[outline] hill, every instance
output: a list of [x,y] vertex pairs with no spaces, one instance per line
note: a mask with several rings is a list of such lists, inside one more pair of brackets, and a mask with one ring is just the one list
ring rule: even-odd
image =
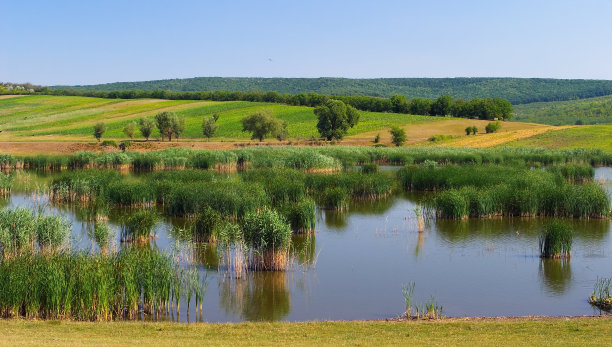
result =
[[608,96],[567,101],[543,102],[533,103],[515,106],[514,110],[515,116],[513,120],[523,122],[534,122],[553,125],[572,125],[577,123],[588,124],[601,124],[612,123],[612,94]]
[[176,79],[136,82],[122,82],[93,85],[63,86],[54,86],[55,89],[68,88],[83,90],[111,91],[116,90],[216,91],[221,90],[246,92],[256,90],[295,94],[313,92],[323,94],[346,95],[362,95],[388,97],[394,94],[404,95],[409,98],[422,97],[434,99],[442,95],[448,95],[458,98],[470,99],[475,98],[497,97],[506,99],[514,104],[581,99],[612,94],[612,80],[572,80],[529,78],[386,78],[364,79],[329,78],[236,78],[214,77],[197,77],[199,78]]

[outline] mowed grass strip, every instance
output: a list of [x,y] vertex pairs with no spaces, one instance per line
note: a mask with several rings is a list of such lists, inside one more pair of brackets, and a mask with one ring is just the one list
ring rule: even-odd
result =
[[221,346],[305,346],[320,345],[333,346],[344,345],[377,346],[423,345],[432,346],[515,346],[520,345],[603,346],[612,344],[612,323],[609,318],[562,318],[459,320],[396,322],[333,322],[206,324],[149,323],[135,322],[88,323],[58,321],[41,321],[7,320],[0,321],[0,345],[44,345],[48,346],[75,345],[117,346],[122,345],[188,346],[192,345]]
[[[14,141],[31,138],[52,137],[57,140],[59,136],[72,140],[90,140],[94,123],[105,121],[108,130],[103,137],[117,139],[125,138],[122,129],[128,122],[135,121],[142,117],[152,117],[157,113],[163,111],[171,111],[185,117],[186,129],[182,137],[195,139],[202,138],[201,131],[202,119],[216,113],[220,115],[218,123],[219,127],[215,137],[229,139],[247,139],[249,134],[242,132],[241,118],[263,109],[269,109],[274,115],[288,124],[289,136],[293,138],[303,138],[318,137],[316,126],[317,120],[312,107],[294,106],[271,103],[260,103],[240,101],[221,102],[203,101],[139,99],[135,100],[107,99],[80,97],[52,96],[26,96],[24,97],[0,100],[0,125],[4,124],[4,137]],[[382,131],[393,125],[411,125],[440,120],[436,117],[388,113],[362,112],[359,124],[349,131],[349,135],[357,135],[373,131]],[[158,138],[159,134],[156,129],[152,138]],[[136,138],[141,138],[139,133]]]

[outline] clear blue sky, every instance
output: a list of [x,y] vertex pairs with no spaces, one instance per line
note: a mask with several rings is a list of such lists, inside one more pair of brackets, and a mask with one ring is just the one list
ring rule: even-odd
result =
[[102,1],[86,0],[72,1],[0,0],[0,81],[27,82],[46,85],[61,84],[84,84],[207,76],[272,77],[487,77],[492,76],[612,79],[612,1],[597,0],[567,1],[541,0],[499,1],[495,0],[417,1],[264,1],[153,1]]

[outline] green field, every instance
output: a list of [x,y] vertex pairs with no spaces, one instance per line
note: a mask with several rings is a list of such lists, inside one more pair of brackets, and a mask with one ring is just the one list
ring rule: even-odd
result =
[[[63,96],[51,96],[37,95],[0,99],[0,127],[4,140],[15,141],[42,140],[46,139],[81,140],[92,140],[92,128],[95,123],[105,121],[108,129],[103,138],[126,138],[121,129],[129,122],[137,120],[142,117],[152,117],[157,113],[163,111],[172,111],[186,118],[186,131],[182,138],[202,138],[201,131],[202,118],[219,113],[217,137],[227,139],[249,139],[249,134],[242,132],[240,119],[263,108],[271,110],[277,118],[287,121],[290,138],[307,138],[318,135],[316,128],[316,117],[311,107],[291,106],[272,103],[258,103],[238,101],[225,102],[145,99],[129,100]],[[417,124],[440,119],[435,117],[387,113],[361,112],[361,120],[357,126],[349,131],[349,136],[384,129],[392,125],[402,125]],[[160,137],[156,129],[152,137]]]
[[612,95],[607,96],[565,101],[541,102],[519,105],[514,106],[515,121],[526,122],[530,122],[554,125],[572,125],[579,121],[585,124],[601,124],[612,123]]
[[557,149],[592,148],[601,149],[608,151],[612,151],[612,125],[593,125],[589,126],[578,126],[554,131],[550,131],[535,135],[531,137],[505,143],[506,146],[523,147],[535,147]]
[[523,318],[506,320],[452,320],[405,322],[344,322],[197,324],[123,322],[107,323],[85,323],[54,321],[34,321],[6,320],[0,321],[0,345],[14,346],[19,345],[94,345],[99,346],[132,345],[171,346],[177,345],[236,346],[319,346],[323,345],[336,346],[346,345],[373,346],[425,345],[430,346],[495,346],[540,345],[579,346],[590,345],[603,346],[612,344],[612,325],[608,318],[549,318],[532,320]]

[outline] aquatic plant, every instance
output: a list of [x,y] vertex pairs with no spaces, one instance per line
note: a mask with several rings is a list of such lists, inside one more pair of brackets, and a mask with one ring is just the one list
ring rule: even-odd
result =
[[346,189],[339,187],[333,188],[326,188],[323,193],[322,199],[324,208],[332,210],[343,211],[348,209],[349,201],[349,195]]
[[257,270],[285,270],[288,266],[288,250],[291,243],[291,227],[284,217],[274,210],[267,208],[263,208],[259,213],[253,212],[246,214],[243,221],[242,226],[245,241],[251,250],[250,268]]
[[289,222],[292,229],[297,233],[308,233],[314,231],[316,222],[316,208],[314,200],[310,198],[306,198],[300,201],[285,205],[282,209],[283,215]]
[[141,242],[148,241],[150,238],[155,226],[159,220],[159,215],[153,209],[143,209],[135,212],[125,219],[125,222],[123,223],[121,232],[123,241],[132,242]]
[[54,252],[68,246],[67,241],[72,231],[72,224],[67,220],[58,216],[38,216],[36,219],[36,236],[39,247],[43,250],[49,252]]
[[606,311],[610,311],[612,308],[612,296],[610,292],[610,286],[612,282],[612,278],[600,278],[598,277],[595,282],[593,291],[589,299],[590,304],[599,308]]
[[573,240],[573,231],[570,225],[560,220],[554,220],[546,225],[539,239],[540,256],[546,258],[554,258],[569,257]]
[[216,242],[222,222],[222,217],[220,213],[209,206],[205,206],[203,210],[196,215],[192,223],[191,228],[194,240],[202,242]]
[[362,165],[361,170],[362,173],[364,174],[368,174],[375,173],[379,171],[378,165],[374,163],[370,164],[366,164]]

